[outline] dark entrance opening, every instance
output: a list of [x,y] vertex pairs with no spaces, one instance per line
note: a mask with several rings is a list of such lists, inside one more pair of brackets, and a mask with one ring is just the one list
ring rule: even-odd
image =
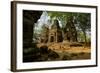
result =
[[54,36],[51,36],[50,42],[54,42]]

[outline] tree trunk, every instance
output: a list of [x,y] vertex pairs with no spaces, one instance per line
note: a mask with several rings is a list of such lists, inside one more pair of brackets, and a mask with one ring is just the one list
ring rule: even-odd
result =
[[85,44],[87,43],[86,37],[86,33],[87,32],[83,31],[84,34]]

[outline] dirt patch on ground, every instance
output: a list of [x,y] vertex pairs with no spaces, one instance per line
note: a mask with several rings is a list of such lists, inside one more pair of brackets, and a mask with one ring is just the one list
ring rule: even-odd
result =
[[74,53],[78,53],[82,52],[89,53],[91,52],[91,47],[87,46],[76,46],[78,47],[74,46],[70,46],[70,44],[68,43],[49,43],[45,44],[41,43],[42,44],[37,44],[38,48],[39,47],[46,45],[48,48],[49,49],[50,49],[57,52],[65,52]]
[[28,48],[28,50],[26,47],[26,51],[24,48],[24,51],[23,56],[24,54],[23,58],[23,62],[30,62],[45,61],[53,61],[68,60],[80,60],[91,59],[91,51],[90,47],[86,46],[70,46],[69,42],[68,44],[66,43],[46,43],[48,44],[40,43],[42,44],[37,44],[36,47],[32,48]]
[[82,45],[76,46],[70,46],[71,43],[49,43],[43,44],[44,43],[41,44],[37,44],[38,47],[45,46],[49,47],[47,48],[54,51],[57,53],[59,54],[57,55],[61,56],[57,59],[55,60],[76,60],[80,59],[78,60],[85,59],[90,59],[91,57],[91,47]]

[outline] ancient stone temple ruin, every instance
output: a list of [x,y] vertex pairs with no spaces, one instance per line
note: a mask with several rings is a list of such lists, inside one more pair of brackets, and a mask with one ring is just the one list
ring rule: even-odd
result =
[[55,19],[52,25],[50,31],[49,29],[49,33],[48,42],[62,42],[63,40],[62,35],[62,31],[59,25],[59,24],[58,20]]
[[70,17],[68,20],[64,30],[64,40],[66,40],[70,42],[76,42],[77,40],[77,31],[73,21],[73,17]]
[[59,23],[57,19],[56,18],[53,22],[53,23],[51,27],[51,28],[44,26],[46,25],[43,26],[44,32],[42,32],[41,37],[40,41],[41,39],[41,43],[45,43],[56,42],[62,42],[63,40],[62,35],[62,31],[59,25]]
[[54,43],[66,41],[69,42],[76,42],[77,40],[77,32],[74,24],[72,20],[74,20],[70,17],[66,25],[65,26],[64,30],[63,31],[59,25],[59,23],[57,19],[54,19],[52,24],[50,28],[45,26],[44,24],[43,29],[45,29],[44,32],[41,33],[41,40],[40,38],[41,42],[39,43],[49,43],[56,42]]

